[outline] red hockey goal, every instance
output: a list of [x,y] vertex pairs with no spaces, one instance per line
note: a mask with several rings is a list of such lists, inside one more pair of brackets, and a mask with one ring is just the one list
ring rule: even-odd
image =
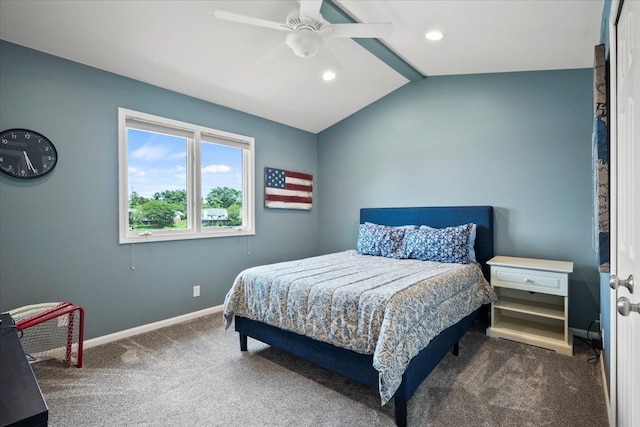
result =
[[68,302],[56,302],[52,303],[44,303],[26,306],[8,312],[14,320],[17,328],[22,331],[21,341],[24,350],[32,362],[53,358],[61,360],[68,365],[75,363],[78,368],[82,367],[84,316],[83,308]]

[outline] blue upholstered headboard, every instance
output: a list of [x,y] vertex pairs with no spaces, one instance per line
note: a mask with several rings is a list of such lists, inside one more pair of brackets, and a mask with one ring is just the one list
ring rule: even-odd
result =
[[484,274],[488,278],[489,271],[486,262],[494,256],[493,239],[493,208],[489,206],[457,206],[453,207],[405,207],[383,208],[361,208],[360,213],[360,223],[369,222],[390,226],[411,225],[426,225],[437,228],[473,223],[477,224],[475,247],[477,261],[482,265]]

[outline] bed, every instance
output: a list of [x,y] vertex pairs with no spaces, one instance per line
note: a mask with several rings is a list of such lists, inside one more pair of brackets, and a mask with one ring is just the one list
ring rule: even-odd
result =
[[[251,337],[371,387],[378,387],[383,404],[393,397],[395,407],[395,421],[399,427],[407,424],[407,404],[421,383],[450,350],[457,356],[458,341],[481,314],[486,312],[486,305],[493,296],[486,280],[489,271],[486,263],[493,255],[493,209],[489,206],[446,207],[361,208],[358,251],[348,251],[302,260],[257,267],[246,270],[239,275],[225,300],[224,316],[228,325],[232,318],[240,338],[241,351],[247,351],[247,337]],[[470,223],[475,224],[474,260],[464,265],[366,255],[361,249],[363,225],[399,229],[409,226],[414,230],[424,225],[439,230],[449,227],[458,228]],[[382,285],[372,285],[352,297],[342,290],[372,283],[373,277],[396,286],[392,292]],[[424,298],[439,299],[432,309],[413,302],[421,294],[430,294]],[[330,297],[318,297],[319,282],[332,288]],[[405,332],[399,325],[416,316],[416,309],[420,320]],[[355,305],[372,307],[366,315],[348,308]],[[291,307],[281,308],[272,301],[278,298],[286,301]],[[316,321],[317,317],[331,317],[331,321],[324,325]],[[317,300],[327,300],[327,308],[317,308]],[[344,311],[344,317],[334,319],[334,309]],[[379,299],[384,302],[384,310],[375,305]],[[372,339],[363,328],[374,330]],[[463,269],[465,280],[458,278],[459,271]],[[331,344],[325,337],[333,334]],[[409,277],[417,283],[408,285]],[[435,281],[438,286],[426,285]],[[472,284],[460,284],[466,280]]]

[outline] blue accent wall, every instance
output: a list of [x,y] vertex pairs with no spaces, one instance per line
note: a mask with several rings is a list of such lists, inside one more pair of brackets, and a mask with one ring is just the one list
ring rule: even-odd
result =
[[495,254],[574,261],[574,273],[569,276],[569,322],[571,327],[587,329],[591,321],[598,319],[600,308],[598,267],[593,244],[593,219],[591,137],[593,116],[592,69],[573,70],[431,77],[410,83],[319,134],[318,148],[319,188],[319,250],[324,253],[355,247],[358,228],[358,211],[361,207],[402,206],[493,205],[495,209]]
[[[23,128],[35,130],[50,138],[57,147],[59,160],[55,170],[42,179],[22,181],[0,174],[0,312],[39,302],[70,301],[86,309],[86,338],[95,337],[221,304],[237,273],[250,266],[316,254],[317,212],[270,210],[263,208],[264,166],[295,170],[317,175],[317,136],[309,133],[163,89],[5,42],[0,42],[0,129]],[[255,137],[256,169],[256,235],[252,237],[233,237],[139,244],[134,245],[118,245],[118,166],[117,107],[122,107],[231,132]],[[201,297],[192,298],[193,285],[201,285]],[[131,270],[133,254],[136,270]]]

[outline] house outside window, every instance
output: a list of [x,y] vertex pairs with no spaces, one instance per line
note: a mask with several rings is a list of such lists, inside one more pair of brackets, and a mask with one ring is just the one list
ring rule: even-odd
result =
[[220,225],[224,226],[229,219],[227,209],[209,208],[203,208],[201,218],[203,227],[220,226]]
[[231,133],[130,110],[119,108],[119,198],[120,210],[119,242],[126,243],[232,236],[255,234],[254,177],[254,138]]

